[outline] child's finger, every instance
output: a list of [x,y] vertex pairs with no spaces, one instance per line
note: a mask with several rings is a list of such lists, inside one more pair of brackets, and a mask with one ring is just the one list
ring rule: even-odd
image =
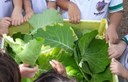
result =
[[11,18],[7,17],[4,18],[4,19],[11,22]]

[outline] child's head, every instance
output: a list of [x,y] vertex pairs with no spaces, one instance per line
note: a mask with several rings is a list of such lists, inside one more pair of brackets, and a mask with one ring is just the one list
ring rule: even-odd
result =
[[53,71],[48,72],[44,73],[40,76],[40,77],[35,80],[34,82],[77,82],[73,79],[70,79],[59,74]]
[[0,82],[22,82],[20,81],[21,79],[19,69],[17,64],[9,55],[5,53],[1,50],[0,51]]

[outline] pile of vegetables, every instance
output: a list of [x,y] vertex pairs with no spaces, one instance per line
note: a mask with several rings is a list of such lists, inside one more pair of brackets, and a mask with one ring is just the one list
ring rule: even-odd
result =
[[56,10],[50,9],[48,10],[47,10],[43,13],[35,15],[31,18],[29,22],[22,25],[18,27],[12,26],[10,28],[10,32],[9,32],[11,36],[4,35],[4,39],[7,44],[4,45],[7,50],[11,55],[17,62],[18,63],[26,63],[30,65],[30,66],[39,65],[40,70],[39,71],[36,76],[32,79],[23,79],[23,82],[31,82],[36,78],[43,72],[48,70],[52,68],[51,67],[49,63],[50,60],[55,59],[63,63],[66,68],[67,73],[68,77],[72,77],[76,78],[78,82],[112,82],[112,74],[110,73],[109,66],[110,60],[108,59],[107,50],[108,46],[103,38],[98,40],[97,36],[101,38],[101,36],[103,36],[104,29],[104,25],[102,23],[99,28],[100,29],[87,30],[83,28],[85,30],[80,31],[79,27],[76,29],[72,27],[67,23],[63,21],[63,19]]

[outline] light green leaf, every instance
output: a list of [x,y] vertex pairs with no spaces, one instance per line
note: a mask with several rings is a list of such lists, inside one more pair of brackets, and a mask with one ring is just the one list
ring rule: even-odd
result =
[[33,66],[35,63],[37,59],[41,49],[42,45],[42,38],[37,38],[39,39],[34,39],[29,41],[28,43],[24,45],[24,49],[20,54],[19,52],[18,57],[24,62],[22,63],[26,63],[30,65],[31,66]]
[[50,47],[55,47],[62,48],[66,50],[73,51],[74,42],[77,38],[75,34],[74,33],[73,29],[70,27],[66,25],[60,24],[55,24],[52,26],[45,26],[47,27],[43,30],[41,29],[40,28],[34,36],[35,37],[42,37],[44,40],[44,44],[47,45],[52,46]]
[[63,22],[63,18],[61,16],[58,12],[59,11],[57,11],[53,9],[49,9],[47,10],[46,10],[42,13],[41,14],[37,14],[33,15],[29,21],[29,22],[32,26],[33,27],[32,32],[33,33],[34,33],[40,28],[42,28],[48,25],[50,25],[54,23]]
[[29,66],[33,66],[35,63],[37,59],[41,49],[43,40],[42,38],[39,38],[31,40],[27,43],[26,43],[20,39],[16,39],[15,41],[9,36],[4,35],[3,37],[5,41],[6,41],[16,54],[17,56],[18,57],[19,57],[22,62],[31,65]]
[[33,28],[29,25],[28,21],[27,23],[23,23],[22,25],[16,26],[10,26],[9,29],[9,35],[12,36],[12,35],[17,33],[20,32],[22,33],[20,34],[25,34],[29,33],[31,28]]

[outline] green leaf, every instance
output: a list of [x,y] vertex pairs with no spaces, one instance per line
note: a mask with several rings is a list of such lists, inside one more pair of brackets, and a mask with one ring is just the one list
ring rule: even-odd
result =
[[22,25],[16,26],[10,26],[9,29],[9,35],[12,36],[12,35],[17,33],[20,32],[21,34],[25,34],[29,33],[31,28],[33,28],[28,24],[30,23],[23,23]]
[[22,63],[26,63],[30,65],[31,66],[33,66],[38,58],[38,56],[41,50],[42,44],[42,38],[37,38],[39,39],[34,39],[29,41],[28,43],[24,45],[23,51],[18,54],[18,57],[24,62]]
[[75,60],[71,54],[72,53],[68,53],[59,49],[55,48],[56,49],[52,49],[54,50],[50,52],[46,54],[46,53],[44,54],[40,54],[39,59],[38,57],[39,67],[43,68],[41,69],[45,71],[50,69],[51,67],[49,63],[49,61],[51,61],[53,59],[57,60],[62,63],[65,67],[66,69],[67,75],[71,77],[75,77],[76,79],[81,80],[82,78],[81,72],[79,70],[78,66],[76,64]]
[[[108,65],[105,70],[105,71],[97,74],[93,74],[91,81],[92,82],[113,82],[112,78],[112,74],[111,74],[109,65]],[[100,78],[101,77],[103,78]]]
[[[82,37],[79,42],[79,46],[81,53],[82,57],[81,62],[85,61],[87,62],[92,73],[98,73],[104,71],[106,67],[110,62],[110,60],[108,58],[108,54],[107,52],[108,46],[105,41],[105,40],[96,39],[94,38],[91,40],[87,39],[87,37],[90,37],[90,39],[93,33],[95,34],[95,31],[92,32],[91,31],[89,35],[87,32],[87,36],[85,33],[85,36]],[[87,41],[88,40],[90,41]],[[81,44],[82,43],[84,44]]]
[[55,47],[62,48],[66,50],[73,51],[74,42],[77,38],[75,34],[74,33],[73,29],[70,27],[66,25],[60,24],[55,24],[52,26],[45,26],[47,27],[43,30],[41,29],[40,28],[34,36],[35,37],[42,37],[44,40],[44,44],[47,45],[52,46],[50,47]]
[[58,12],[59,11],[57,11],[53,9],[48,9],[46,10],[42,13],[41,14],[37,14],[33,15],[29,21],[29,23],[33,26],[32,33],[34,33],[40,28],[42,28],[48,25],[50,25],[54,23],[63,22],[63,18],[61,16]]
[[78,43],[81,54],[82,56],[85,52],[86,54],[86,49],[87,49],[91,42],[95,37],[97,35],[97,31],[95,30],[90,32],[89,32],[85,34],[81,39],[80,37],[79,43]]
[[[86,33],[83,37],[82,36],[78,42],[78,44],[75,49],[77,51],[74,51],[74,55],[77,62],[78,63],[82,73],[83,73],[85,79],[89,81],[88,82],[95,82],[112,81],[112,74],[107,70],[106,72],[106,68],[109,69],[108,64],[109,66],[110,60],[108,58],[108,52],[107,54],[108,46],[105,41],[106,40],[97,39],[95,38],[97,34],[97,32],[95,31],[91,31],[93,32]],[[100,78],[101,75],[104,78]],[[90,81],[89,80],[90,78]]]
[[6,41],[16,54],[17,56],[18,57],[19,57],[22,62],[31,65],[29,66],[33,66],[35,63],[37,59],[41,49],[43,40],[42,38],[39,38],[31,40],[27,43],[26,44],[23,40],[19,39],[16,39],[14,42],[13,38],[12,38],[9,36],[4,35],[3,37],[5,41]]

